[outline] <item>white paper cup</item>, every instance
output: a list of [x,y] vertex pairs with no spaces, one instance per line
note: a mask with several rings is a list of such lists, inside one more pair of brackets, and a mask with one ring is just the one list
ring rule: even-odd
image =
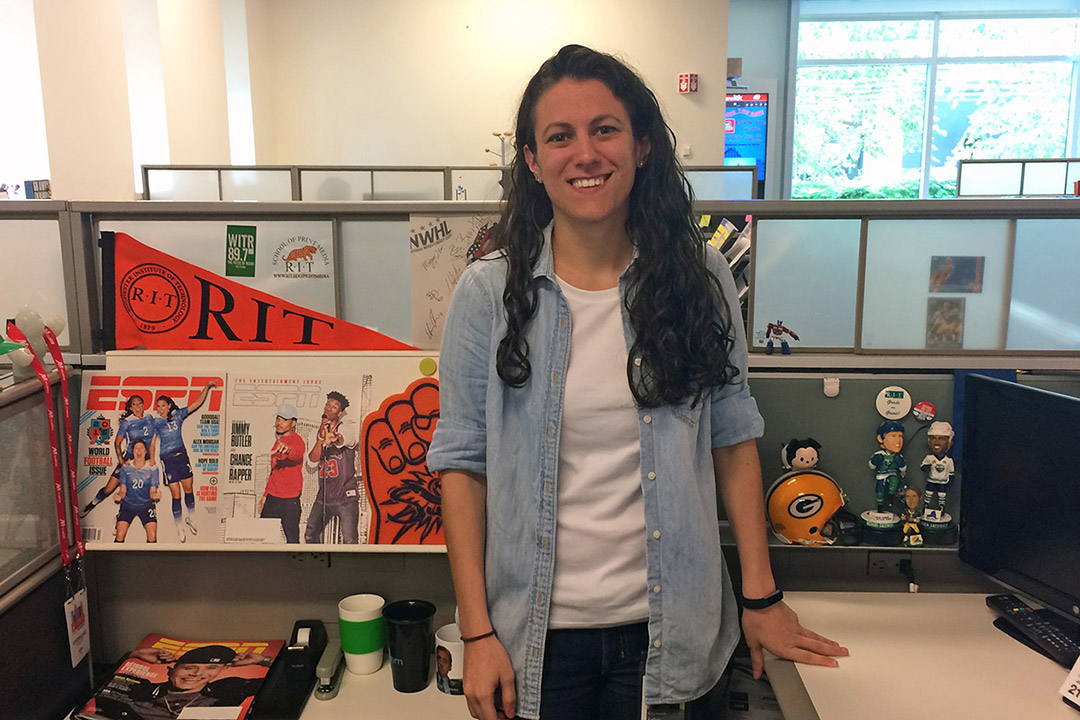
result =
[[436,683],[439,690],[450,695],[463,695],[463,685],[464,643],[462,642],[460,628],[455,622],[441,627],[435,633],[436,659]]
[[382,611],[386,601],[380,596],[372,594],[359,594],[347,597],[340,601],[338,606],[343,652],[345,657],[347,669],[354,674],[370,674],[376,672],[382,666],[386,634]]

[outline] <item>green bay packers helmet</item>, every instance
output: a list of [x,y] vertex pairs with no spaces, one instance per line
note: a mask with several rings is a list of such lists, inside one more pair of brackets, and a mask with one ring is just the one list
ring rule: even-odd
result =
[[814,470],[796,470],[780,477],[773,484],[766,495],[766,506],[770,525],[775,535],[784,543],[814,546],[833,544],[841,536],[834,517],[846,502],[846,496],[836,482],[827,474]]

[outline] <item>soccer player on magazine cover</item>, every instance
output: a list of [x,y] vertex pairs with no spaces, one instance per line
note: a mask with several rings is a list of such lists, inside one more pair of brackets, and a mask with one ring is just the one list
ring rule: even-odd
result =
[[147,443],[148,457],[153,457],[157,447],[157,438],[152,416],[145,414],[145,400],[140,394],[133,394],[125,403],[125,408],[120,417],[114,444],[116,455],[120,460],[106,484],[82,510],[83,517],[115,491],[120,484],[120,471],[124,464],[132,460],[132,446],[135,441],[142,440]]
[[[194,519],[195,499],[191,464],[183,438],[183,424],[185,419],[200,409],[217,383],[213,379],[205,385],[193,404],[180,409],[170,395],[163,395],[158,398],[156,408],[159,417],[153,419],[153,426],[159,440],[159,451],[165,478],[172,497],[172,514],[180,542],[187,542],[183,520],[194,537],[198,532]],[[182,516],[184,505],[187,509],[186,519]],[[183,505],[181,501],[181,487],[183,491]]]
[[116,522],[115,542],[123,543],[133,520],[138,517],[146,530],[147,542],[152,543],[157,542],[157,519],[155,503],[161,499],[159,472],[149,457],[145,440],[139,439],[131,444],[133,459],[119,468],[119,482],[116,500],[119,505]]

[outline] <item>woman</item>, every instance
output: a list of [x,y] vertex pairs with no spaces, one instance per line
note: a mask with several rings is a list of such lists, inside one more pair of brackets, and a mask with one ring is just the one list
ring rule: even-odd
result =
[[157,437],[152,416],[145,415],[145,399],[139,394],[134,394],[125,401],[125,408],[120,416],[114,442],[114,449],[118,462],[106,484],[83,509],[81,514],[84,518],[92,509],[103,501],[116,490],[120,483],[120,472],[124,464],[132,461],[132,446],[135,441],[141,440],[148,444],[148,457],[153,457],[157,447]]
[[440,419],[428,456],[429,468],[442,471],[443,516],[464,641],[465,692],[473,717],[639,718],[642,700],[652,705],[688,702],[687,717],[713,717],[718,680],[739,637],[738,616],[720,549],[716,503],[718,488],[738,543],[744,597],[762,609],[745,611],[743,623],[757,675],[761,672],[763,646],[784,657],[831,666],[847,650],[801,627],[794,613],[777,599],[767,554],[760,468],[754,441],[764,427],[746,383],[746,346],[732,277],[720,255],[705,248],[693,217],[687,184],[678,167],[671,135],[655,98],[638,77],[615,59],[579,46],[568,46],[543,64],[524,92],[517,118],[516,153],[493,254],[469,267],[460,279],[444,329],[440,374]]
[[[195,499],[193,487],[193,474],[187,450],[183,438],[183,422],[189,415],[198,411],[206,400],[211,389],[217,387],[217,382],[212,380],[207,383],[191,405],[180,409],[171,397],[166,395],[160,396],[156,404],[156,410],[159,416],[152,421],[159,440],[159,450],[165,476],[172,498],[172,512],[178,537],[181,543],[186,542],[186,535],[183,525],[183,519],[193,535],[197,535],[197,528],[193,518],[195,511]],[[181,502],[181,485],[183,489],[183,501],[187,508],[187,515],[184,519]]]
[[149,544],[157,541],[157,520],[155,503],[161,498],[159,472],[148,457],[148,450],[145,441],[139,439],[132,444],[133,459],[119,469],[119,489],[116,495],[116,501],[119,505],[116,522],[115,542],[120,543],[125,541],[131,523],[137,516],[143,524]]

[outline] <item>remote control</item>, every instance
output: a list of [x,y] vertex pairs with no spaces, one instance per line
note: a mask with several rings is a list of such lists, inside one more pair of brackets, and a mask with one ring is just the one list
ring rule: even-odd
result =
[[1026,612],[1033,612],[1033,609],[1013,594],[995,594],[986,597],[986,605],[996,613],[1000,615],[1008,616]]
[[999,594],[986,597],[986,604],[1000,616],[995,622],[995,626],[1064,667],[1071,668],[1080,656],[1080,645],[1076,638],[1076,628],[1049,610],[1035,610],[1012,594]]

